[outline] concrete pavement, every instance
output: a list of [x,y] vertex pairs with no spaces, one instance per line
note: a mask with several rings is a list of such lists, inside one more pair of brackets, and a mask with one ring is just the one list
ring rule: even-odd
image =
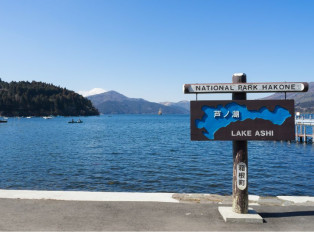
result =
[[[276,197],[263,198],[256,196],[250,196],[250,207],[254,208],[266,221],[262,224],[238,223],[225,223],[218,211],[218,206],[230,206],[231,197],[208,194],[185,194],[133,193],[100,193],[78,192],[44,191],[24,191],[0,190],[0,230],[5,231],[11,230],[20,231],[109,231],[226,231],[314,231],[314,197],[292,197],[284,199]],[[68,199],[62,201],[62,196]],[[68,198],[72,195],[74,200]],[[138,197],[146,200],[141,201]],[[113,195],[119,196],[119,199]]]

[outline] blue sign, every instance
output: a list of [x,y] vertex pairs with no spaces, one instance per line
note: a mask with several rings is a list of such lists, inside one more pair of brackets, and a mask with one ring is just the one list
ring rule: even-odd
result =
[[194,140],[290,140],[294,139],[294,100],[256,100],[252,101],[242,100],[236,101],[191,101],[191,139]]

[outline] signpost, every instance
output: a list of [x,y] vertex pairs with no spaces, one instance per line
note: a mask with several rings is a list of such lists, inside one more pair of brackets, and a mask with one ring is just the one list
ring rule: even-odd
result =
[[239,214],[248,214],[248,163],[247,140],[293,140],[295,136],[294,115],[294,100],[246,100],[246,93],[273,92],[306,92],[308,89],[308,83],[302,82],[259,83],[246,83],[246,75],[243,73],[233,74],[232,83],[216,84],[184,84],[184,94],[213,93],[232,93],[232,101],[191,101],[191,140],[233,140],[233,197],[232,212]]
[[[238,182],[241,182],[238,179],[239,174],[237,169],[242,169],[242,172],[245,176],[245,184],[248,180],[248,159],[247,144],[247,140],[234,140],[233,143],[233,187],[232,204],[232,208],[233,212],[243,214],[248,214],[248,185],[246,184],[244,185],[240,183],[242,185],[238,185]],[[238,75],[234,74],[232,78],[232,83],[246,83],[246,74]],[[232,93],[232,100],[246,100],[247,98],[246,93]]]

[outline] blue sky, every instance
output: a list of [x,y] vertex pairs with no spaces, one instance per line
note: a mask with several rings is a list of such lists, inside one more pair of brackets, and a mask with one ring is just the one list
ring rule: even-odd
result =
[[[0,0],[0,77],[5,81],[36,80],[50,83],[76,91],[89,90],[95,88],[101,88],[107,90],[115,90],[129,97],[143,98],[150,101],[174,101],[195,99],[194,95],[183,95],[182,85],[189,83],[230,83],[233,73],[246,72],[248,82],[314,81],[314,1],[310,0],[253,0],[248,1],[198,0],[189,1],[181,0],[104,0],[100,1],[92,0],[87,1],[71,0]],[[231,95],[202,95],[198,99],[231,99]],[[248,98],[257,98],[259,94],[250,94]]]

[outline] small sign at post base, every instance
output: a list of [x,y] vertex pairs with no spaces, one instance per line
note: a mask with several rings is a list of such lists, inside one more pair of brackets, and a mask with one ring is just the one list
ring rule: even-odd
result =
[[237,188],[241,190],[242,190],[246,189],[247,185],[247,167],[245,163],[243,162],[241,162],[237,164]]

